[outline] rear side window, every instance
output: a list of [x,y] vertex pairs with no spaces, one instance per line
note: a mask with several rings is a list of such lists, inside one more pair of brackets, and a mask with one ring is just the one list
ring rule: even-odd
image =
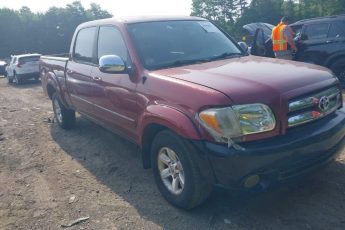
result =
[[75,44],[74,53],[73,57],[75,61],[87,62],[90,63],[92,62],[93,50],[94,38],[95,40],[96,27],[91,27],[89,28],[81,29],[78,33]]
[[19,61],[22,62],[32,62],[39,61],[40,56],[32,56],[28,57],[23,57],[19,58]]
[[119,30],[114,27],[106,26],[102,27],[101,26],[99,32],[98,47],[98,59],[103,56],[106,55],[117,55],[123,59],[125,61],[127,61],[127,49],[124,41]]
[[331,25],[330,30],[328,36],[330,38],[341,38],[345,37],[345,23],[340,21],[338,22],[333,22]]
[[308,40],[325,39],[326,39],[328,35],[329,27],[330,26],[328,23],[324,23],[322,24],[315,24],[309,25],[307,26],[305,31],[306,39]]

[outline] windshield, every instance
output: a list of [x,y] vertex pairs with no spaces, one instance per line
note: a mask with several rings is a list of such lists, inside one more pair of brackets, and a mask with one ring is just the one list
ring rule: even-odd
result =
[[150,70],[155,69],[171,67],[182,65],[211,61],[221,59],[242,55],[242,53],[232,41],[214,25],[207,21],[161,21],[157,22],[150,22],[130,24],[128,26],[129,33],[132,38],[139,53],[139,55],[145,67]]

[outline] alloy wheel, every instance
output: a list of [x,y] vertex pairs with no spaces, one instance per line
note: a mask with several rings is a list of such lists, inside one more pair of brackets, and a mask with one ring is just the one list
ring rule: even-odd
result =
[[63,122],[61,109],[59,101],[56,99],[54,99],[54,110],[56,118],[57,119],[59,123],[62,123]]
[[182,165],[177,155],[172,149],[165,147],[164,147],[159,151],[157,160],[158,162],[158,167],[161,179],[162,179],[163,183],[168,190],[175,195],[177,195],[181,194],[184,188],[185,183],[185,179],[184,172]]

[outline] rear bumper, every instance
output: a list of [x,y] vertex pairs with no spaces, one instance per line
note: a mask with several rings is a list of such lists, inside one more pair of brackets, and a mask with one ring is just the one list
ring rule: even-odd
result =
[[241,144],[245,149],[244,151],[236,150],[223,145],[206,142],[193,142],[199,149],[207,154],[214,172],[217,183],[225,187],[238,188],[243,188],[245,179],[252,175],[259,175],[260,179],[260,184],[263,188],[272,183],[286,180],[315,170],[325,165],[335,159],[338,154],[340,154],[345,145],[345,109],[341,109],[334,114],[312,123],[298,127],[292,128],[287,134],[265,140]]
[[21,79],[19,80],[30,79],[35,78],[39,78],[39,72],[32,72],[34,73],[29,73],[17,74],[17,78]]
[[5,66],[0,66],[0,75],[5,75],[6,74],[6,70]]

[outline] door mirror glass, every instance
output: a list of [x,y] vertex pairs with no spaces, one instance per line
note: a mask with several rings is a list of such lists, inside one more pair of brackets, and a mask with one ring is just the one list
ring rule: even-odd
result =
[[248,45],[244,42],[238,42],[238,44],[242,49],[243,50],[246,52],[248,52]]
[[126,66],[122,58],[116,55],[105,55],[99,58],[99,68],[101,72],[110,73],[121,73],[125,71],[126,70]]

